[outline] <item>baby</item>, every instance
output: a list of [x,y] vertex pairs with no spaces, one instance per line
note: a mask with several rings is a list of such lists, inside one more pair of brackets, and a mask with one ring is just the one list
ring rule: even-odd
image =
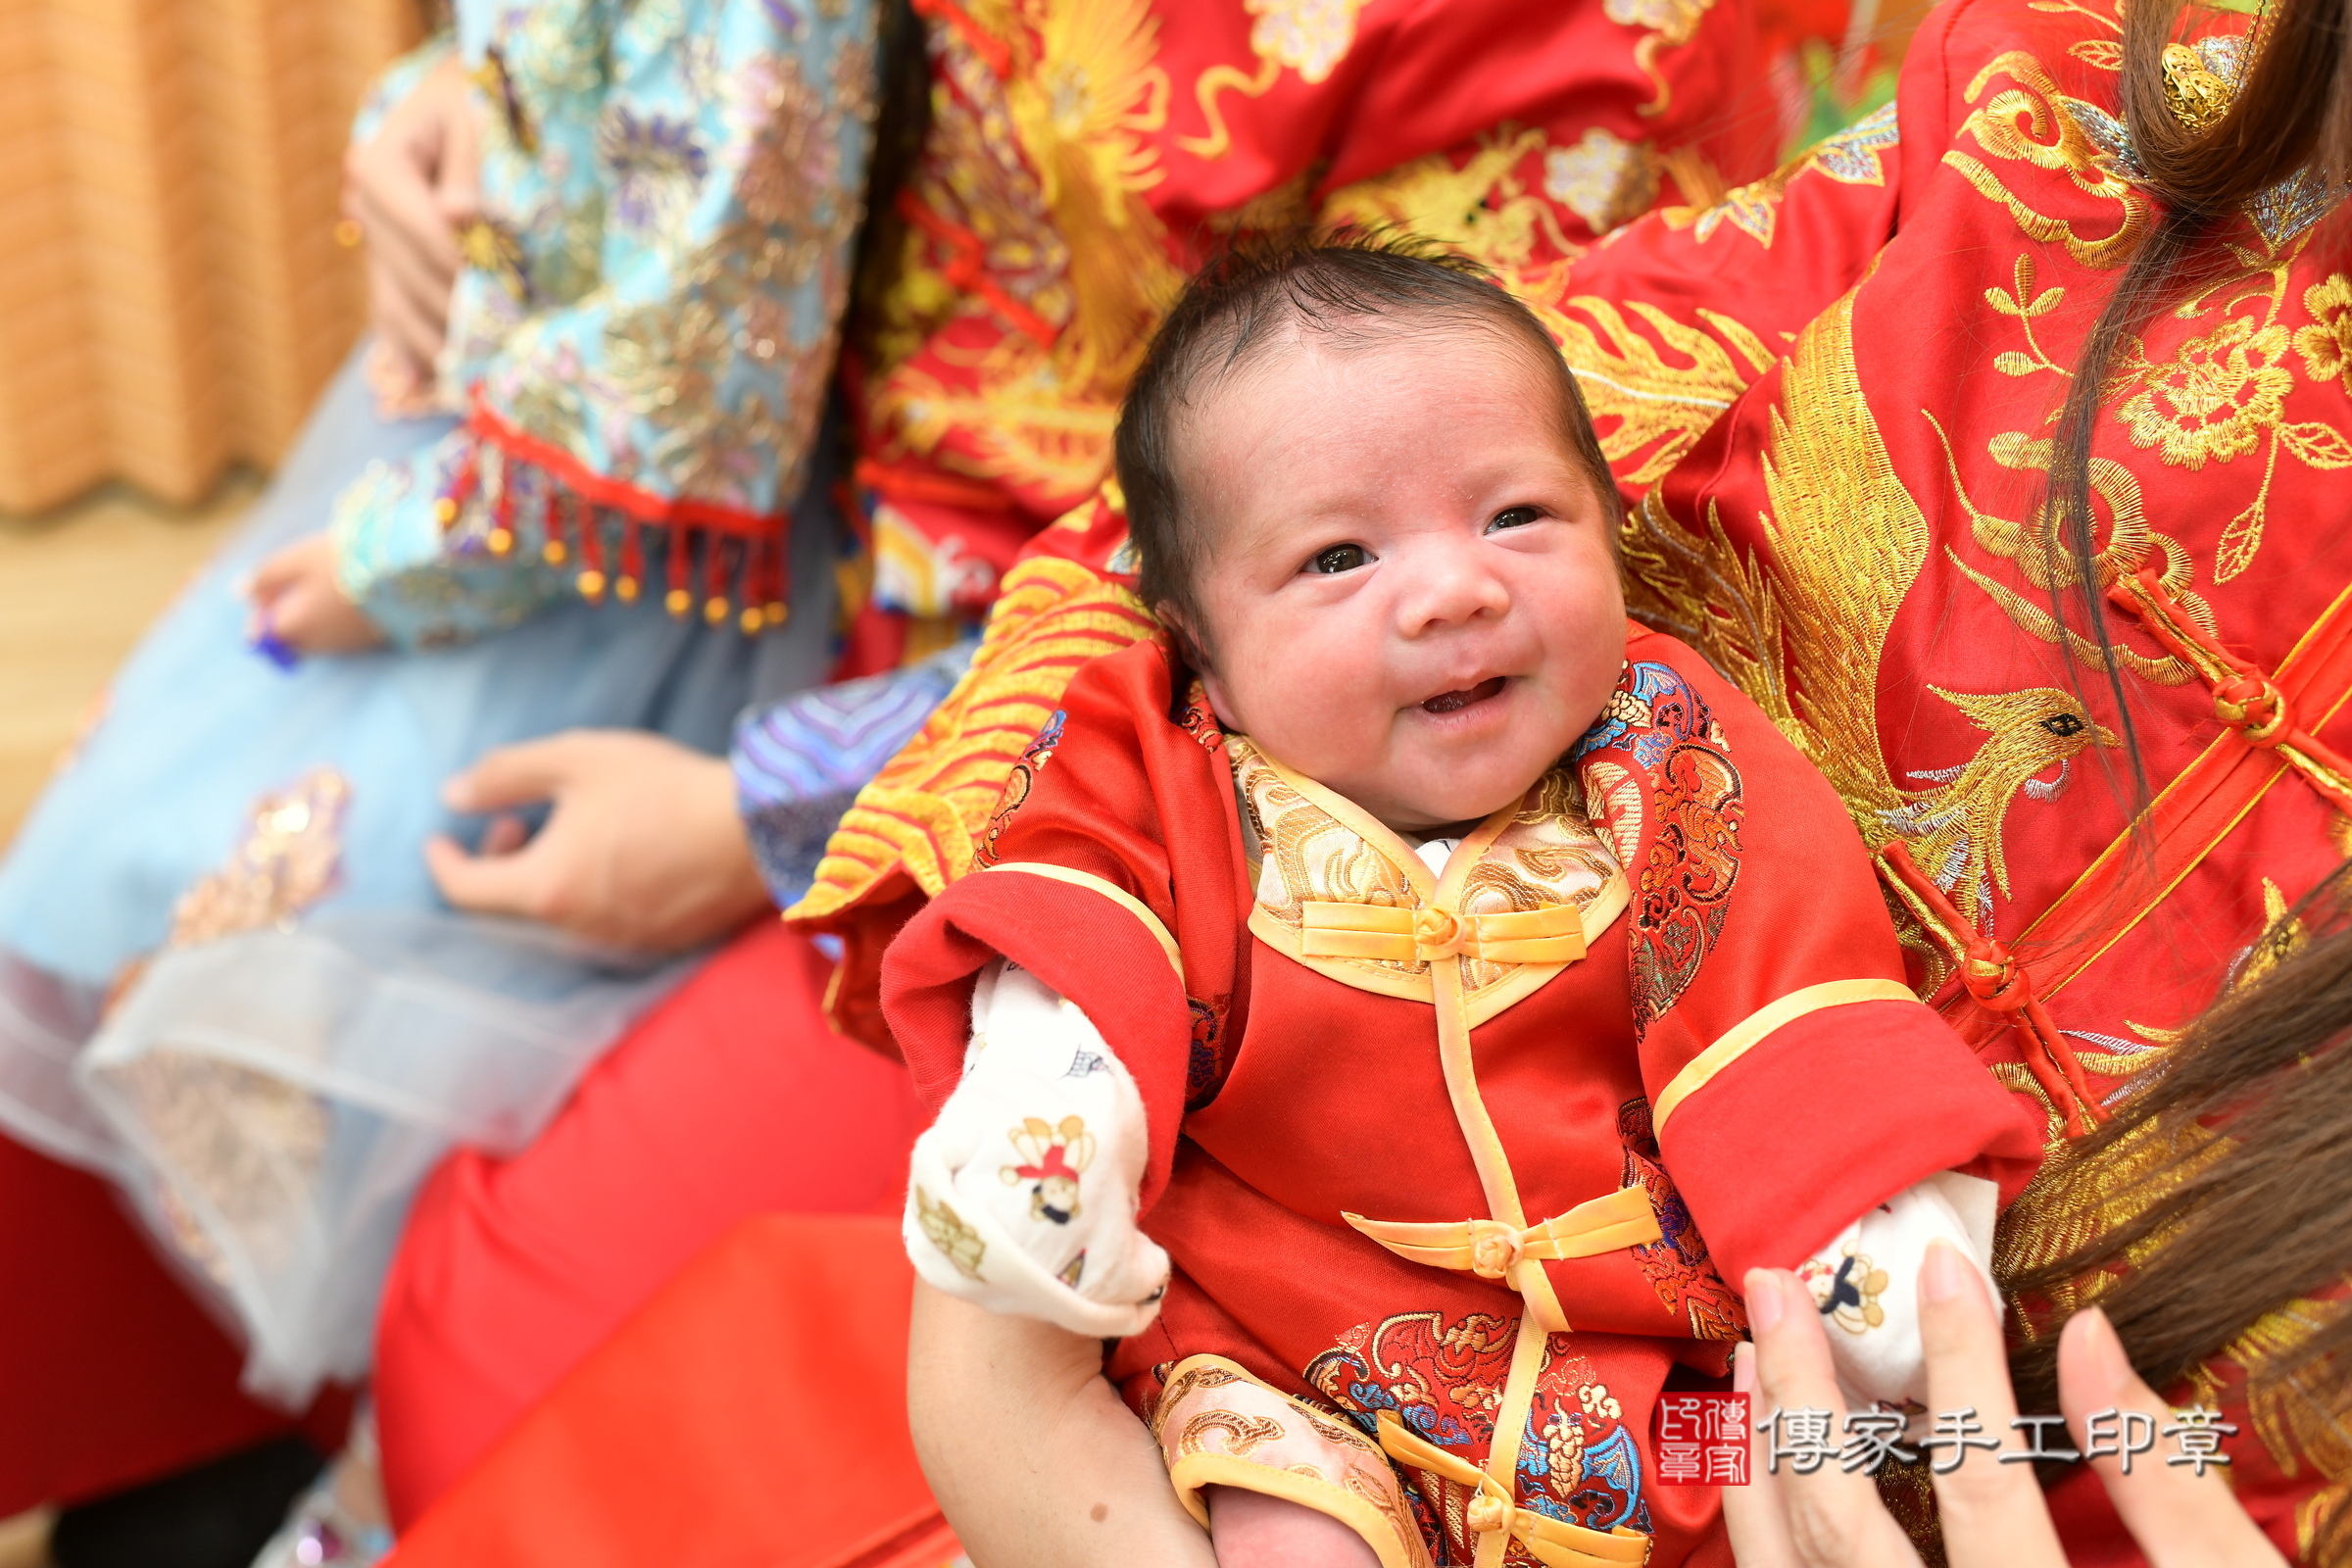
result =
[[885,1007],[938,1119],[917,1145],[905,1229],[915,1268],[939,1290],[1115,1344],[1104,1369],[1158,1439],[1175,1488],[1227,1565],[1282,1552],[1297,1562],[1680,1563],[1720,1531],[1710,1479],[1652,1438],[1663,1389],[1718,1387],[1745,1318],[1725,1279],[1792,1263],[1814,1280],[1851,1401],[1924,1396],[1910,1282],[1932,1238],[1986,1257],[1998,1183],[2021,1182],[2039,1150],[2038,1123],[1911,994],[1867,853],[1833,792],[1762,715],[1685,646],[1625,620],[1615,551],[1617,496],[1578,390],[1538,319],[1464,264],[1366,239],[1238,254],[1199,277],[1163,325],[1124,409],[1115,448],[1143,593],[1169,635],[1083,668],[1014,771],[979,857],[905,932],[885,963]]

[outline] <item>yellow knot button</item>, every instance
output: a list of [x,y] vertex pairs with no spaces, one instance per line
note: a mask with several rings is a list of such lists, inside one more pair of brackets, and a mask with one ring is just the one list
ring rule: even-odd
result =
[[1473,1534],[1490,1534],[1506,1529],[1510,1519],[1511,1507],[1503,1498],[1491,1493],[1482,1492],[1471,1502],[1467,1511],[1467,1522]]
[[1426,907],[1415,911],[1413,926],[1414,943],[1424,957],[1442,957],[1456,955],[1461,951],[1466,934],[1463,922],[1451,912],[1441,908]]
[[1473,1220],[1469,1222],[1472,1271],[1482,1278],[1500,1280],[1521,1260],[1524,1249],[1520,1235],[1515,1229],[1493,1220]]

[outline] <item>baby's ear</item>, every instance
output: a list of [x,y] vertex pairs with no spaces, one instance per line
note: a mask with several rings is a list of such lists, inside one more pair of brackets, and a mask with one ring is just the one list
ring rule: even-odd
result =
[[1244,732],[1234,716],[1234,709],[1215,670],[1203,664],[1196,663],[1195,668],[1200,677],[1204,695],[1221,729],[1229,733]]
[[[1200,640],[1193,629],[1192,617],[1180,607],[1170,601],[1153,607],[1153,613],[1167,633],[1176,656],[1200,681],[1212,710],[1221,727],[1232,731],[1236,727],[1232,709],[1220,677],[1206,656]],[[1172,696],[1175,709],[1181,711],[1187,694],[1179,689]]]
[[1177,655],[1187,665],[1206,679],[1210,676],[1209,664],[1189,613],[1172,600],[1164,600],[1151,607],[1152,614],[1166,632]]

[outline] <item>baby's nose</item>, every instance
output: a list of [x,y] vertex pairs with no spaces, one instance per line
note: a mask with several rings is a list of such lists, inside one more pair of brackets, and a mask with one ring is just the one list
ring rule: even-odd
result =
[[1407,586],[1400,608],[1404,634],[1411,637],[1429,629],[1464,623],[1485,616],[1499,616],[1509,609],[1510,596],[1500,577],[1466,551],[1433,552],[1430,560],[1412,564],[1405,574]]

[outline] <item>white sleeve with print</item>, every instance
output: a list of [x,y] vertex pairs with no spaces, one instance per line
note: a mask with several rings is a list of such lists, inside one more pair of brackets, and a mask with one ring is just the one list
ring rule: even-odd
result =
[[2000,1300],[1989,1267],[1998,1198],[1993,1182],[1950,1171],[1927,1178],[1869,1210],[1796,1267],[1822,1313],[1841,1393],[1850,1411],[1877,1404],[1925,1406],[1927,1381],[1916,1290],[1929,1244],[1939,1239],[1950,1243],[1976,1267],[1993,1300]]
[[1133,1078],[1081,1010],[1022,969],[1001,960],[982,973],[973,997],[973,1032],[962,1078],[934,1124],[914,1144],[903,1234],[917,1274],[936,1288],[997,1312],[1040,1318],[1088,1337],[1112,1338],[1137,1333],[1154,1318],[1170,1272],[1166,1253],[1136,1227],[1139,1194],[1148,1152],[1147,1116]]

